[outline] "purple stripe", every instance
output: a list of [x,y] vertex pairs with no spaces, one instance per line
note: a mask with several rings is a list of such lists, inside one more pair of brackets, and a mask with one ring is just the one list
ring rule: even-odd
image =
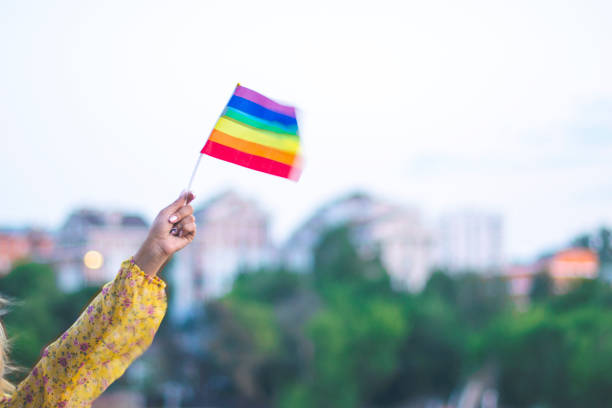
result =
[[235,90],[234,95],[238,96],[253,102],[265,108],[281,114],[295,118],[296,116],[294,107],[280,104],[252,90],[242,86],[238,85]]

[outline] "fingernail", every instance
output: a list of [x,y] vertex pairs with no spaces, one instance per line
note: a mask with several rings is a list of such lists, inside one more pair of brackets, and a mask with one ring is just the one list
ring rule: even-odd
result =
[[171,234],[176,235],[177,229],[178,228],[172,228],[170,231]]
[[173,223],[179,218],[175,215],[173,215],[169,217],[169,222]]

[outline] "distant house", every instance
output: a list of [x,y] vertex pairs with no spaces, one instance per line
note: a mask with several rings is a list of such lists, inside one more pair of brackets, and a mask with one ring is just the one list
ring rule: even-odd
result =
[[15,262],[22,260],[29,260],[42,262],[47,261],[52,256],[55,244],[53,236],[49,233],[42,230],[27,228],[5,228],[0,230],[0,274],[5,274],[10,271]]
[[583,248],[570,248],[556,253],[548,262],[547,269],[555,284],[556,289],[562,291],[566,290],[569,284],[576,279],[594,279],[598,277],[599,261],[597,253],[589,249]]
[[568,290],[572,283],[579,279],[593,279],[597,278],[600,265],[597,253],[589,249],[583,248],[569,248],[557,252],[552,255],[539,260],[533,263],[524,265],[512,265],[506,268],[503,275],[509,283],[509,290],[511,295],[516,299],[527,298],[531,291],[534,277],[539,273],[548,273],[553,283],[555,292],[559,293],[563,293]]
[[510,296],[522,303],[527,300],[532,289],[534,276],[539,273],[545,271],[546,265],[546,261],[540,261],[528,264],[521,264],[509,265],[503,269],[502,277],[508,282],[508,291]]
[[80,209],[70,214],[58,233],[57,247],[54,258],[58,275],[58,283],[61,289],[68,291],[75,290],[84,285],[98,285],[112,280],[115,276],[122,261],[135,254],[147,234],[148,226],[144,219],[138,215],[120,212],[101,211],[92,209]]
[[0,232],[0,272],[5,275],[16,261],[27,258],[30,252],[30,244],[24,231],[18,230],[11,230],[5,229]]
[[293,269],[299,271],[309,271],[312,265],[313,250],[322,233],[326,230],[338,226],[347,225],[353,233],[355,243],[363,254],[372,253],[372,249],[378,251],[382,262],[387,270],[396,289],[415,291],[422,289],[429,275],[432,263],[432,234],[424,223],[419,211],[414,208],[384,201],[362,193],[356,193],[335,200],[325,205],[296,230],[283,247],[282,254],[284,262]]
[[269,233],[269,218],[256,202],[230,191],[217,196],[195,210],[197,233],[193,243],[175,256],[172,274],[173,288],[175,292],[173,310],[175,320],[182,320],[191,313],[193,307],[208,299],[219,297],[230,291],[236,275],[242,270],[258,268],[270,264],[273,259],[274,250]]

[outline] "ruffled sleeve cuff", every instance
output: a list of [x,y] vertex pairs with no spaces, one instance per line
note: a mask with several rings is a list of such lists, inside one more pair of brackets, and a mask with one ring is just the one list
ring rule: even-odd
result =
[[117,279],[124,279],[133,281],[140,284],[157,286],[162,289],[166,289],[166,283],[160,278],[156,275],[148,275],[137,265],[132,257],[121,264],[121,268],[117,277]]
[[146,274],[138,265],[134,263],[133,258],[123,262],[120,269],[113,282],[108,283],[103,287],[102,292],[104,297],[110,296],[116,299],[112,302],[118,307],[113,308],[115,317],[123,320],[136,318],[136,320],[143,318],[157,320],[156,325],[158,325],[165,313],[167,307],[166,284],[162,279],[156,276]]

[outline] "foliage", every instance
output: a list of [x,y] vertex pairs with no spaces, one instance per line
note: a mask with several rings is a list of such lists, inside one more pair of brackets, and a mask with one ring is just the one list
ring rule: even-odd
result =
[[528,311],[500,316],[495,326],[490,329],[489,349],[499,359],[500,375],[500,391],[503,401],[514,406],[533,406],[538,405],[560,407],[591,406],[607,406],[607,391],[612,385],[609,369],[612,363],[612,291],[609,285],[596,280],[582,281],[567,294],[548,298],[533,305]]
[[422,292],[414,294],[392,291],[386,272],[376,257],[366,257],[352,244],[350,231],[337,229],[324,234],[315,250],[313,273],[302,275],[281,271],[259,271],[241,275],[229,296],[208,305],[215,317],[210,327],[216,339],[212,354],[220,371],[228,373],[239,393],[252,403],[282,407],[330,407],[395,406],[427,396],[438,396],[443,400],[459,390],[469,376],[485,366],[495,366],[501,402],[504,406],[547,407],[607,406],[607,389],[612,388],[612,378],[607,374],[612,361],[612,288],[600,280],[577,281],[565,295],[554,295],[550,278],[544,272],[535,277],[528,307],[517,308],[508,298],[506,285],[502,279],[473,274],[450,275],[442,271],[434,271]]
[[554,283],[549,273],[545,270],[536,274],[533,279],[532,285],[530,290],[529,297],[532,302],[537,302],[541,301],[546,300],[552,296],[554,288]]
[[75,293],[63,294],[57,287],[53,269],[47,265],[32,263],[17,265],[9,274],[0,279],[0,293],[11,301],[11,306],[3,321],[5,325],[11,344],[11,352],[10,357],[14,365],[23,369],[15,373],[13,380],[17,381],[24,377],[28,370],[37,362],[44,347],[53,341],[74,322],[82,310],[99,289],[97,288],[84,288]]
[[507,307],[503,282],[493,279],[484,280],[474,274],[452,278],[442,272],[434,274],[422,294],[411,294],[392,290],[389,277],[376,256],[365,257],[352,242],[350,229],[340,228],[324,233],[315,249],[313,273],[302,275],[281,270],[245,273],[238,278],[231,293],[222,299],[211,303],[208,308],[215,339],[210,349],[221,370],[229,374],[238,392],[254,403],[273,403],[279,407],[347,407],[396,404],[426,394],[449,395],[468,371],[469,356],[477,360],[478,344],[472,337],[473,331],[487,326],[490,320]]
[[572,243],[575,246],[580,247],[589,248],[597,252],[600,261],[603,266],[607,266],[612,264],[612,230],[606,227],[602,227],[592,234],[583,234],[575,238]]

